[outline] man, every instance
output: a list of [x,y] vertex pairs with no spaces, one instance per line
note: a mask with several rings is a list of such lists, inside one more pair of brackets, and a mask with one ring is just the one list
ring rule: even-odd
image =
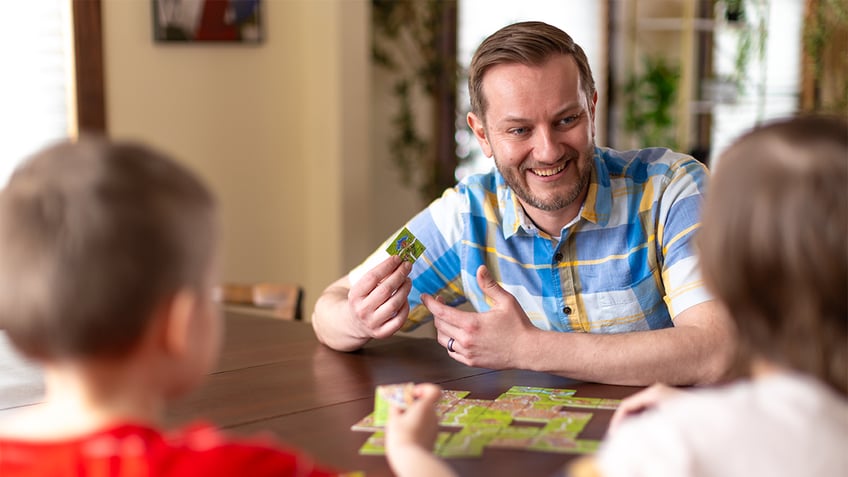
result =
[[[468,365],[495,369],[516,368],[548,372],[582,380],[629,385],[710,383],[726,374],[735,348],[733,328],[728,318],[704,289],[690,241],[696,232],[706,170],[693,158],[661,148],[621,152],[594,146],[597,93],[585,53],[564,31],[538,21],[508,25],[485,40],[472,59],[469,78],[471,109],[467,120],[485,154],[494,159],[497,170],[465,179],[405,225],[427,249],[414,265],[379,249],[366,262],[328,287],[317,302],[312,324],[320,341],[337,350],[356,350],[372,338],[384,338],[433,317],[438,340],[455,359]],[[476,312],[459,311],[452,306],[469,301]]]

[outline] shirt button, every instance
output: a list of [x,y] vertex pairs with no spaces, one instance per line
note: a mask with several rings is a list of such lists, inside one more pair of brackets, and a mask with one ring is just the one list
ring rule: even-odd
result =
[[563,311],[564,314],[569,315],[572,313],[572,310],[570,306],[565,306],[562,311]]
[[563,258],[563,257],[562,253],[558,252],[557,252],[554,257],[555,261],[560,262]]

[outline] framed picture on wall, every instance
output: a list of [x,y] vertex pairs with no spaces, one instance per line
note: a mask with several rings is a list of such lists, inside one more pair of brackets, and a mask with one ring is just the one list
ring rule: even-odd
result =
[[219,42],[258,43],[262,41],[264,34],[262,27],[262,0],[152,0],[153,33],[155,42]]

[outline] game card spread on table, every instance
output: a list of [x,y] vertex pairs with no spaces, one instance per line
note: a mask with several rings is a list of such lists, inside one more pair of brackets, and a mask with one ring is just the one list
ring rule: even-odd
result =
[[388,246],[386,250],[390,255],[399,255],[404,260],[413,263],[422,255],[426,248],[405,226],[392,241]]
[[[460,428],[458,432],[440,431],[433,452],[442,457],[480,457],[485,448],[506,448],[555,453],[588,454],[596,452],[599,440],[582,439],[578,437],[592,417],[592,412],[568,411],[564,408],[602,409],[611,410],[619,406],[620,400],[588,397],[575,397],[576,390],[520,386],[514,386],[494,400],[466,399],[468,391],[444,390],[436,406],[440,426]],[[351,426],[352,430],[373,433],[359,450],[361,455],[384,455],[384,428],[389,400],[405,401],[412,398],[404,396],[404,389],[411,389],[412,383],[390,386],[379,386],[375,396],[375,411]],[[385,416],[378,418],[378,409],[386,408]]]

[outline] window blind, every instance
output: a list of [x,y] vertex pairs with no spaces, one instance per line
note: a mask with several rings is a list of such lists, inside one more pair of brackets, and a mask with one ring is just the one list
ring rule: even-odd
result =
[[75,134],[73,87],[73,49],[70,0],[29,0],[4,3],[0,23],[0,60],[3,66],[0,75],[0,187],[5,186],[9,176],[19,162],[49,143]]

